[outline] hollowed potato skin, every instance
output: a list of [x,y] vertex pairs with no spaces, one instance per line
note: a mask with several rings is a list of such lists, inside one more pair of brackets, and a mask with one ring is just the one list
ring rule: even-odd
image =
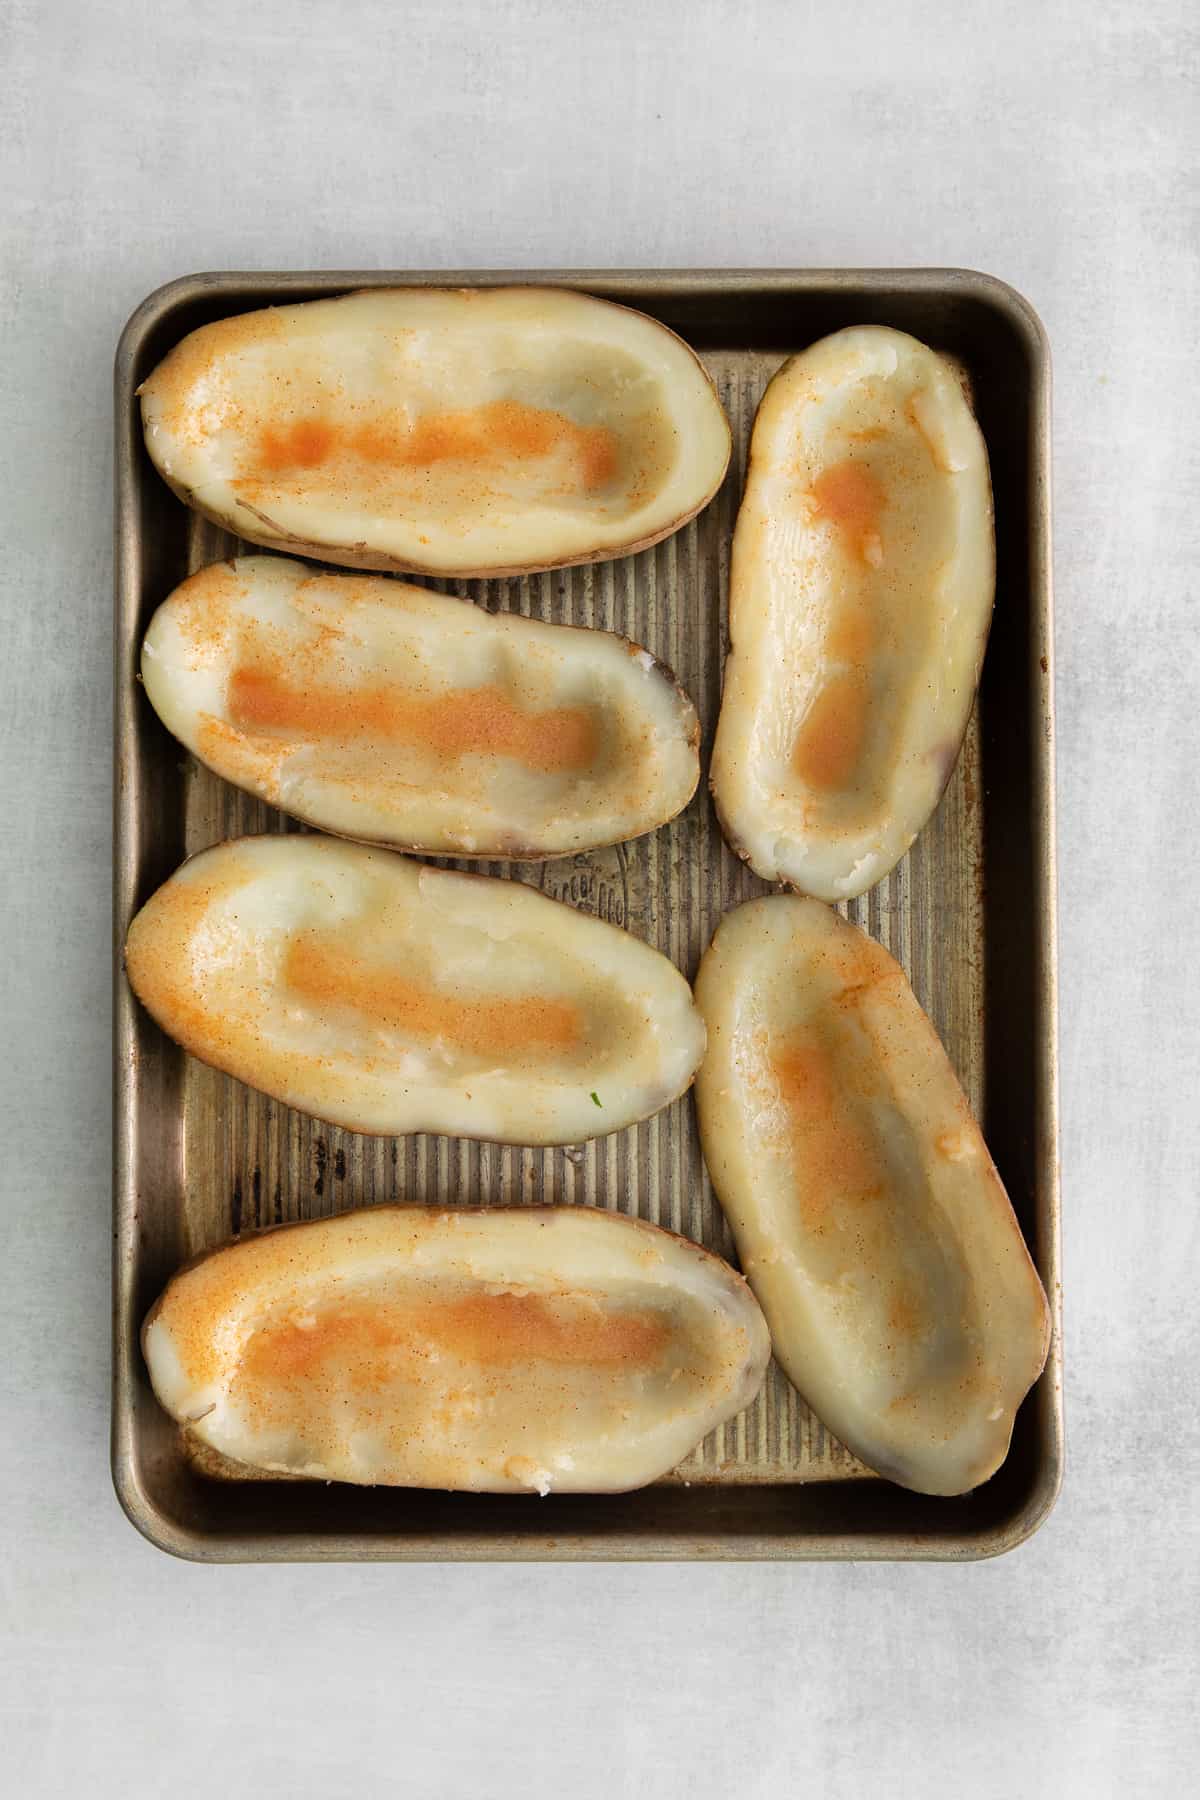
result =
[[911,336],[884,327],[853,327],[820,341],[784,365],[767,388],[754,423],[747,479],[731,550],[729,654],[711,768],[713,798],[727,840],[760,876],[833,903],[862,894],[894,868],[933,813],[956,762],[975,696],[991,619],[995,579],[993,509],[987,452],[960,368]]
[[570,290],[511,287],[475,290],[383,289],[238,315],[198,329],[172,350],[140,389],[147,449],[164,479],[187,505],[252,543],[353,568],[495,578],[601,560],[647,548],[675,531],[707,504],[723,480],[731,443],[728,425],[704,367],[679,337],[641,313]]
[[703,1052],[704,1028],[685,979],[666,958],[630,934],[515,881],[432,868],[393,854],[314,834],[236,839],[190,858],[135,916],[126,941],[126,970],[135,993],[164,1030],[198,1058],[314,1117],[364,1133],[389,1136],[421,1131],[521,1144],[572,1144],[622,1128],[654,1113],[687,1090]]
[[714,1186],[734,1232],[743,1269],[767,1315],[779,1364],[825,1424],[869,1466],[902,1485],[931,1494],[960,1494],[987,1480],[1006,1456],[1016,1409],[1045,1364],[1051,1327],[1047,1300],[996,1169],[943,1047],[897,962],[878,944],[819,902],[778,894],[744,904],[725,917],[701,963],[695,994],[708,1028],[708,1049],[695,1086],[702,1142]]
[[700,776],[696,711],[667,668],[639,646],[613,633],[558,625],[486,609],[394,579],[340,574],[277,557],[252,556],[211,565],[190,577],[158,608],[145,637],[141,662],[145,693],[168,728],[214,772],[319,828],[356,840],[437,855],[531,859],[570,855],[638,836],[673,817],[691,798]]
[[464,1209],[374,1207],[325,1220],[281,1227],[213,1250],[176,1274],[145,1320],[141,1341],[157,1398],[198,1443],[253,1470],[351,1482],[519,1493],[623,1491],[662,1476],[710,1430],[751,1402],[761,1383],[771,1348],[765,1322],[745,1281],[711,1252],[647,1223],[583,1207]]

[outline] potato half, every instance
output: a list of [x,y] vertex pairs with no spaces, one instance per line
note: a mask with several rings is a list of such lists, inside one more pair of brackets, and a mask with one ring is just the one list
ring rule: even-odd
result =
[[217,1249],[175,1276],[147,1318],[141,1338],[155,1393],[166,1410],[211,1448],[257,1469],[357,1483],[519,1493],[623,1491],[644,1484],[669,1471],[714,1427],[750,1403],[759,1389],[771,1350],[765,1321],[747,1285],[726,1263],[688,1240],[620,1215],[573,1207],[474,1210],[380,1207],[278,1229]]
[[422,1131],[533,1145],[577,1142],[619,1129],[659,1110],[688,1087],[704,1049],[704,1029],[686,981],[666,958],[629,934],[516,882],[434,869],[396,855],[316,836],[245,837],[194,856],[147,902],[130,926],[124,960],[134,992],[165,1031],[194,1055],[304,1112],[363,1133],[392,1135]]
[[155,614],[144,641],[141,666],[146,693],[168,728],[217,773],[304,820],[344,836],[437,854],[527,858],[562,856],[632,838],[663,823],[685,807],[697,786],[699,725],[694,708],[667,669],[642,648],[617,635],[501,614],[381,576],[334,574],[279,557],[252,557],[206,567],[176,590]]
[[784,366],[766,390],[754,425],[748,475],[732,548],[729,655],[711,769],[713,795],[726,835],[759,875],[830,901],[857,896],[898,863],[934,810],[956,761],[979,679],[994,599],[994,536],[988,456],[956,366],[904,333],[880,327],[853,327],[822,340]]
[[730,430],[711,383],[693,352],[674,333],[643,314],[569,289],[384,289],[234,316],[193,331],[164,359],[140,389],[147,449],[162,475],[185,502],[248,541],[361,568],[461,575],[510,574],[606,558],[646,547],[675,531],[706,504],[722,481],[730,450]]
[[777,1360],[825,1424],[873,1469],[906,1487],[934,1494],[962,1493],[990,1477],[1007,1453],[1016,1408],[1044,1365],[1050,1329],[1047,1301],[1005,1192],[943,1047],[896,961],[879,945],[819,902],[777,895],[745,904],[723,920],[701,964],[696,990],[710,1042],[696,1086],[702,1141],[713,1182],[733,1228],[743,1268],[767,1315]]

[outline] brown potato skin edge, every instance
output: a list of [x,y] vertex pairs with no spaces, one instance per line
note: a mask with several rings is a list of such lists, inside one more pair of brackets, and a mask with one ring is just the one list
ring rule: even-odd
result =
[[[403,560],[366,550],[365,546],[324,545],[278,533],[249,530],[243,521],[233,519],[198,501],[189,489],[167,478],[156,463],[157,473],[187,508],[242,540],[287,555],[368,572],[423,575],[436,578],[474,580],[511,578],[616,560],[646,550],[674,535],[709,505],[723,483],[728,465],[728,455],[719,480],[697,505],[679,515],[659,530],[642,538],[614,546],[587,549],[553,561],[481,566],[466,568]],[[269,527],[269,518],[242,503]]]

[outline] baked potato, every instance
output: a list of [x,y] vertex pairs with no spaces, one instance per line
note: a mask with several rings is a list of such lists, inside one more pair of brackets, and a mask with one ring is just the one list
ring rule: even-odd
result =
[[568,289],[513,286],[465,290],[426,288],[379,289],[228,317],[195,330],[171,351],[140,388],[146,448],[161,474],[185,503],[252,543],[364,569],[492,576],[601,560],[647,547],[678,529],[707,503],[722,481],[730,451],[730,430],[712,385],[696,356],[673,332],[642,313]]
[[191,857],[141,908],[128,932],[124,962],[133,990],[162,1028],[193,1055],[301,1111],[366,1134],[393,1135],[421,1131],[533,1145],[573,1143],[612,1132],[656,1112],[688,1088],[704,1048],[704,1029],[686,981],[669,960],[630,934],[519,883],[431,868],[397,855],[314,834],[237,839]]
[[711,769],[712,792],[726,837],[758,874],[831,902],[860,895],[896,866],[934,810],[956,761],[975,696],[991,618],[995,569],[992,500],[987,452],[959,368],[910,336],[881,326],[856,326],[829,336],[786,364],[768,386],[754,423],[747,480],[731,550],[730,647]]
[[143,643],[141,670],[145,691],[167,728],[216,773],[309,823],[350,838],[439,855],[531,859],[573,854],[637,836],[669,820],[689,802],[699,779],[699,727],[694,707],[664,665],[624,637],[503,614],[381,576],[337,574],[278,557],[256,556],[209,566],[183,583],[156,611]]
[[142,1343],[154,1390],[162,1405],[202,1444],[253,1469],[325,1480],[512,1493],[609,1492],[631,1489],[664,1474],[758,1393],[770,1351],[766,1324],[746,1283],[720,1259],[685,1239],[618,1214],[572,1207],[465,1210],[378,1207],[280,1228],[217,1249],[175,1276],[144,1322]]
[[715,1188],[733,1229],[742,1266],[767,1316],[777,1360],[822,1421],[870,1467],[905,1487],[932,1494],[963,1493],[989,1478],[1007,1454],[1016,1408],[1044,1366],[1051,1328],[1047,1301],[1006,1193],[941,1042],[896,961],[881,946],[820,902],[779,894],[747,903],[725,917],[701,963],[695,993],[708,1028],[708,1049],[696,1084],[702,1143]]

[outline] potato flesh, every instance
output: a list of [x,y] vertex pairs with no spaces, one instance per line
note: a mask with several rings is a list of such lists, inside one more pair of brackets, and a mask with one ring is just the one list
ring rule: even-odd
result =
[[696,1086],[702,1141],[713,1182],[735,1235],[743,1268],[767,1316],[778,1361],[821,1419],[868,1465],[904,1486],[940,1495],[966,1491],[990,1476],[1006,1456],[1016,1408],[1044,1365],[1050,1329],[1046,1299],[997,1173],[946,1054],[898,964],[880,946],[816,901],[776,895],[744,905],[725,918],[701,964],[695,991],[708,1028],[709,1046]]
[[359,1483],[523,1493],[620,1491],[654,1480],[686,1456],[710,1429],[748,1404],[759,1388],[770,1351],[766,1325],[746,1284],[722,1261],[685,1240],[620,1215],[575,1208],[502,1209],[480,1212],[376,1208],[262,1234],[215,1252],[175,1277],[145,1323],[143,1347],[158,1400],[203,1442],[239,1462],[270,1471]]
[[516,883],[432,869],[395,855],[313,835],[238,839],[189,859],[134,918],[126,945],[126,968],[134,990],[165,1031],[195,1055],[296,1108],[357,1131],[387,1135],[424,1131],[527,1144],[572,1143],[613,1131],[657,1111],[687,1088],[703,1051],[704,1031],[686,982],[667,959],[627,933]]
[[934,810],[957,756],[978,683],[994,593],[994,541],[987,451],[953,367],[914,338],[881,327],[854,327],[823,340],[787,364],[769,385],[754,426],[749,474],[732,544],[730,645],[712,765],[713,793],[726,834],[759,875],[832,902],[861,894],[896,865]]
[[337,575],[278,557],[250,557],[205,568],[178,588],[153,617],[143,648],[142,673],[147,695],[170,730],[217,773],[306,821],[341,835],[439,854],[534,857],[565,855],[634,837],[664,822],[688,803],[698,781],[698,722],[689,700],[647,652],[610,633],[549,625],[517,615],[494,615],[467,603],[382,577]]
[[692,517],[719,487],[729,456],[729,428],[710,382],[692,352],[674,334],[642,314],[567,289],[505,288],[478,290],[380,290],[235,316],[193,332],[156,369],[141,389],[146,446],[163,475],[186,501],[251,541],[360,567],[452,574],[497,574],[599,559],[656,541]]

